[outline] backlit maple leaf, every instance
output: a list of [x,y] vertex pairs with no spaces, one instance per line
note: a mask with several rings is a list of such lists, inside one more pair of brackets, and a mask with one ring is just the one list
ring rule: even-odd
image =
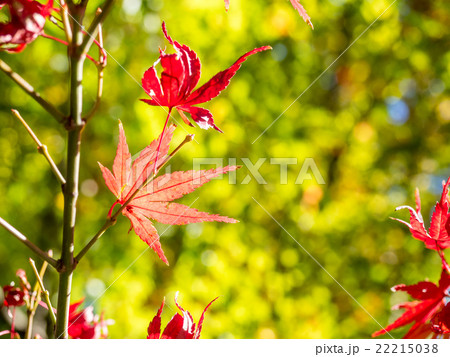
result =
[[161,316],[165,301],[164,299],[157,313],[150,323],[148,329],[148,334],[147,339],[199,339],[201,332],[205,313],[214,301],[218,299],[217,297],[209,303],[205,308],[196,327],[191,314],[180,306],[177,301],[178,295],[178,291],[175,295],[175,303],[182,313],[182,315],[178,314],[175,314],[165,328],[161,335]]
[[292,5],[298,12],[305,22],[313,29],[314,29],[314,27],[311,21],[310,17],[307,13],[303,6],[300,4],[299,0],[290,0],[290,1]]
[[[215,124],[211,112],[206,109],[194,106],[208,101],[219,95],[229,84],[231,79],[236,73],[246,59],[251,55],[271,48],[270,46],[266,46],[255,49],[243,55],[229,68],[217,74],[206,83],[194,91],[195,86],[198,84],[201,72],[201,64],[196,53],[186,45],[181,44],[169,37],[164,21],[162,27],[164,35],[168,41],[174,48],[177,53],[171,54],[166,54],[164,50],[160,49],[160,56],[157,62],[145,72],[142,80],[143,88],[152,99],[142,99],[144,102],[153,106],[164,106],[169,108],[169,113],[174,108],[176,108],[186,124],[192,125],[184,113],[189,113],[194,121],[203,129],[213,128],[219,131],[221,131]],[[159,79],[157,74],[156,66],[159,62],[163,69]]]
[[398,309],[402,308],[406,310],[399,318],[385,328],[376,332],[371,336],[376,337],[392,330],[409,324],[415,322],[404,338],[424,338],[433,333],[431,322],[444,306],[449,295],[450,281],[450,275],[444,268],[438,285],[426,281],[418,283],[414,285],[397,285],[392,288],[393,291],[406,291],[410,296],[417,300],[410,302],[406,302],[393,307],[393,309]]
[[0,0],[0,9],[5,5],[9,7],[10,19],[8,23],[0,23],[0,50],[5,50],[11,52],[19,52],[23,50],[27,44],[35,40],[38,36],[42,34],[46,19],[50,15],[53,10],[53,0],[49,0],[45,6],[37,1],[29,0]]
[[410,223],[394,218],[392,218],[408,226],[413,237],[424,242],[426,247],[426,248],[439,251],[450,247],[450,238],[448,230],[449,230],[450,221],[448,193],[449,193],[450,177],[443,186],[443,190],[440,201],[436,204],[434,212],[432,216],[429,231],[425,229],[423,218],[421,212],[421,204],[418,189],[416,189],[416,210],[409,206],[401,206],[396,208],[396,210],[404,209],[408,209],[410,213]]
[[[119,124],[120,136],[116,155],[113,166],[113,173],[99,163],[106,184],[117,199],[110,211],[117,204],[124,205],[127,201],[131,200],[122,212],[130,221],[135,233],[154,250],[163,261],[168,264],[167,259],[164,254],[159,241],[159,236],[149,218],[165,224],[176,225],[208,221],[216,221],[230,223],[235,223],[238,221],[228,217],[201,212],[193,208],[180,204],[170,202],[176,199],[180,198],[208,182],[213,178],[230,171],[236,170],[238,166],[229,166],[215,169],[195,171],[175,172],[159,176],[151,181],[155,171],[157,171],[167,158],[170,143],[175,129],[174,125],[169,126],[165,132],[142,151],[136,160],[132,161],[122,124]],[[160,142],[159,155],[157,149]]]

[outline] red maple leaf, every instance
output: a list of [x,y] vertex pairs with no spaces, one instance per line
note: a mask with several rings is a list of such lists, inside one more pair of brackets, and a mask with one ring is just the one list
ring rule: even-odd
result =
[[0,50],[5,50],[11,52],[20,52],[31,42],[35,40],[38,36],[42,34],[46,19],[53,10],[53,0],[49,0],[45,6],[37,1],[29,0],[0,0],[0,9],[6,5],[9,9],[10,19],[8,23],[0,23]]
[[4,299],[3,303],[5,307],[12,307],[21,306],[25,305],[28,301],[31,291],[31,287],[27,279],[25,271],[22,269],[17,269],[16,275],[19,279],[20,287],[16,287],[13,282],[9,285],[3,286]]
[[392,288],[393,291],[406,291],[410,296],[416,300],[411,302],[407,302],[394,306],[393,309],[398,309],[402,308],[406,310],[398,319],[385,328],[374,333],[372,337],[379,336],[392,330],[409,324],[415,322],[404,338],[423,338],[433,333],[430,322],[445,305],[446,300],[449,296],[450,280],[450,274],[444,268],[438,285],[426,281],[418,283],[414,285],[397,285]]
[[4,299],[3,303],[5,307],[12,307],[25,305],[25,292],[21,289],[12,285],[3,286]]
[[407,225],[413,237],[424,242],[426,247],[426,248],[439,251],[450,247],[450,237],[448,232],[450,223],[449,205],[448,194],[450,182],[450,177],[443,186],[443,190],[440,201],[436,204],[434,212],[432,216],[429,231],[425,229],[423,218],[421,214],[421,206],[418,188],[416,191],[416,210],[409,206],[399,206],[395,210],[408,209],[410,213],[410,223],[394,218],[393,219]]
[[71,304],[69,308],[69,318],[68,335],[73,339],[100,339],[107,338],[108,334],[108,330],[107,326],[115,322],[111,320],[104,320],[103,315],[99,316],[94,314],[93,307],[90,306],[80,311],[78,309],[85,299],[82,299]]
[[175,303],[182,313],[182,316],[178,313],[175,314],[165,328],[161,335],[161,316],[165,301],[163,301],[156,315],[149,324],[147,339],[199,339],[201,332],[205,313],[214,301],[218,299],[217,297],[209,303],[205,308],[196,327],[196,326],[190,313],[182,308],[177,302],[178,292],[175,295]]
[[447,304],[440,312],[435,315],[431,322],[431,327],[434,332],[434,333],[445,336],[450,339],[450,303],[447,303]]
[[[174,40],[169,36],[163,21],[162,28],[164,35],[168,41],[174,48],[177,53],[171,54],[166,54],[164,50],[160,49],[160,56],[157,62],[145,72],[142,81],[144,90],[152,99],[143,99],[141,100],[153,106],[164,106],[169,108],[169,114],[167,118],[166,123],[173,108],[177,109],[185,123],[192,126],[191,123],[184,113],[189,113],[194,121],[203,129],[213,128],[219,131],[221,131],[214,123],[211,112],[206,109],[194,106],[208,101],[219,95],[229,84],[231,79],[236,73],[246,59],[251,55],[271,48],[270,46],[266,46],[255,49],[243,55],[229,68],[217,74],[206,83],[194,91],[194,88],[199,81],[201,72],[201,64],[196,53],[186,45],[183,45]],[[161,78],[158,78],[156,66],[159,62],[162,67]]]
[[[176,126],[171,125],[161,136],[144,149],[136,159],[132,161],[122,124],[119,124],[120,136],[116,155],[113,166],[113,173],[99,163],[106,184],[112,193],[117,197],[117,201],[112,205],[110,213],[116,204],[124,205],[131,199],[122,212],[131,222],[131,227],[139,237],[151,247],[166,264],[169,264],[160,245],[158,233],[149,218],[168,225],[177,225],[208,221],[217,221],[231,223],[237,223],[234,219],[218,215],[205,213],[181,204],[170,202],[176,199],[180,198],[208,182],[213,178],[230,171],[236,170],[238,166],[229,166],[215,169],[195,171],[175,172],[159,176],[152,180],[155,170],[157,171],[167,158],[170,143]],[[160,147],[159,154],[156,146]]]

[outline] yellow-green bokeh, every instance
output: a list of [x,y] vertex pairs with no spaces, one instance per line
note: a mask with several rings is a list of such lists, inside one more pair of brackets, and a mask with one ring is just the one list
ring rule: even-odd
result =
[[[95,310],[116,321],[110,328],[111,338],[141,338],[165,295],[168,305],[162,317],[165,323],[176,310],[172,297],[179,290],[181,303],[197,319],[208,302],[220,295],[208,312],[202,334],[203,338],[365,338],[398,315],[390,313],[390,306],[408,297],[390,292],[391,285],[437,279],[440,273],[439,258],[410,236],[406,228],[388,217],[407,218],[407,212],[393,212],[396,206],[414,203],[414,187],[421,188],[424,217],[426,222],[440,191],[440,182],[450,174],[450,69],[449,32],[450,8],[444,0],[430,2],[398,0],[375,23],[371,23],[391,5],[389,0],[302,0],[316,28],[312,32],[286,0],[231,0],[230,12],[225,12],[222,0],[129,0],[118,3],[104,26],[105,46],[110,55],[105,73],[104,97],[98,114],[88,124],[83,134],[81,183],[76,232],[76,251],[99,229],[114,198],[104,184],[97,161],[111,168],[117,143],[118,119],[122,119],[132,154],[138,152],[160,133],[166,112],[138,101],[146,96],[139,84],[142,73],[158,59],[158,48],[168,46],[159,28],[163,19],[172,37],[196,50],[202,62],[202,83],[234,62],[242,54],[258,46],[270,45],[275,49],[249,57],[226,91],[206,105],[225,134],[179,126],[173,142],[180,142],[188,130],[198,141],[189,145],[172,161],[172,170],[191,170],[193,158],[221,158],[226,166],[231,158],[256,160],[267,158],[260,171],[268,184],[240,184],[249,172],[244,166],[237,174],[237,185],[229,185],[227,177],[209,183],[180,201],[202,210],[237,218],[238,224],[209,223],[170,227],[156,224],[170,266],[165,266],[133,232],[128,234],[129,222],[123,218],[102,237],[79,265],[74,276],[73,297],[95,303]],[[35,144],[9,112],[12,107],[19,110],[48,148],[64,173],[65,130],[0,72],[0,215],[45,249],[53,248],[57,256],[61,238],[62,194],[44,159],[36,153]],[[64,46],[39,38],[20,55],[0,53],[0,57],[18,71],[48,99],[67,111],[67,63]],[[28,269],[28,250],[0,229],[0,285],[9,284],[18,268]],[[313,158],[326,182],[324,186],[311,179],[298,186],[295,181],[305,158]],[[96,87],[96,68],[87,62],[85,74],[85,109],[94,102]],[[279,166],[270,164],[270,158],[295,157],[299,164],[289,166],[288,185],[280,184]],[[45,281],[56,301],[57,275],[50,270]],[[45,28],[49,34],[63,36],[51,23]],[[90,1],[88,19],[100,1]],[[278,117],[277,121],[252,145],[253,141]]]

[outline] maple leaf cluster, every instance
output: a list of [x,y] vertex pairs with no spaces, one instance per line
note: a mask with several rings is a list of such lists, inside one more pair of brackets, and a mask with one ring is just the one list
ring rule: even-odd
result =
[[411,302],[406,302],[393,307],[393,309],[405,309],[404,313],[396,320],[385,328],[374,333],[373,337],[379,336],[392,330],[414,323],[403,338],[450,338],[450,268],[445,258],[443,250],[450,247],[450,211],[449,193],[450,177],[443,185],[443,190],[440,201],[436,203],[431,219],[430,227],[427,232],[421,212],[421,203],[418,189],[416,189],[415,195],[416,207],[400,206],[395,210],[408,209],[410,214],[410,223],[394,218],[393,219],[400,222],[408,227],[413,237],[423,242],[428,249],[437,251],[442,261],[443,268],[440,279],[437,285],[426,280],[413,285],[398,285],[393,287],[392,291],[405,291],[415,300]]
[[[198,89],[194,90],[200,80],[201,64],[197,54],[187,46],[172,39],[163,21],[162,30],[165,37],[175,50],[174,54],[168,54],[161,48],[159,59],[144,74],[142,80],[143,88],[151,99],[141,99],[146,103],[153,106],[163,106],[169,109],[167,118],[161,134],[145,148],[132,160],[122,123],[119,122],[119,137],[117,151],[111,171],[99,163],[106,185],[116,198],[107,215],[114,220],[119,212],[130,220],[132,230],[155,251],[161,260],[168,265],[168,261],[162,249],[159,235],[151,220],[170,225],[179,225],[200,222],[214,221],[230,223],[237,223],[235,219],[215,214],[210,214],[173,201],[192,192],[212,179],[228,172],[236,170],[239,166],[228,166],[209,170],[187,171],[178,171],[157,176],[159,171],[173,155],[168,153],[176,125],[167,125],[172,109],[176,109],[186,124],[193,125],[184,113],[189,113],[193,121],[202,129],[213,128],[221,132],[214,122],[212,114],[206,109],[194,106],[208,101],[219,95],[228,85],[245,60],[251,55],[272,48],[268,46],[257,48],[244,54],[230,67],[214,76]],[[148,328],[148,339],[170,339],[175,338],[196,339],[200,337],[205,312],[215,299],[205,308],[196,328],[191,315],[177,303],[177,293],[175,303],[182,313],[174,315],[161,334],[161,316],[164,305],[164,301]],[[156,67],[160,63],[162,70],[159,78]],[[121,208],[113,215],[113,210],[118,204]]]
[[26,304],[29,298],[30,294],[31,287],[28,281],[24,270],[20,269],[16,271],[16,276],[19,278],[20,284],[18,288],[12,281],[12,283],[3,287],[4,298],[3,305],[8,308],[22,306]]
[[147,339],[199,339],[206,311],[217,298],[211,301],[204,309],[196,327],[191,314],[180,306],[177,301],[178,297],[178,291],[175,295],[175,303],[182,314],[176,313],[169,322],[161,335],[161,316],[165,302],[164,299],[155,317],[153,318],[148,327],[148,334]]
[[[70,304],[69,313],[69,318],[68,335],[73,339],[96,339],[107,338],[108,334],[108,325],[114,324],[114,320],[104,320],[103,313],[99,316],[94,314],[92,305],[80,311],[77,311],[85,299]],[[19,286],[15,286],[14,282],[3,287],[3,291],[4,297],[3,306],[7,308],[12,322],[10,330],[0,331],[0,336],[11,334],[11,338],[20,338],[20,336],[15,330],[14,324],[15,318],[15,308],[27,305],[27,310],[33,305],[35,296],[28,281],[24,270],[20,269],[16,272],[19,282]],[[49,307],[39,300],[38,305],[46,309]],[[34,338],[41,338],[38,334]],[[57,309],[53,309],[55,313]]]
[[373,337],[386,333],[394,329],[405,326],[411,323],[414,323],[407,333],[403,338],[421,338],[434,337],[432,338],[443,337],[450,338],[449,332],[450,322],[450,305],[446,305],[446,301],[449,297],[450,279],[450,275],[444,268],[438,285],[427,281],[420,282],[413,285],[397,285],[392,288],[393,291],[406,291],[416,301],[402,303],[393,307],[393,309],[405,309],[405,312],[396,320],[385,328],[374,333]]
[[[159,171],[173,155],[168,153],[176,125],[167,125],[172,110],[176,109],[186,124],[193,126],[185,113],[189,113],[193,121],[202,129],[213,128],[221,132],[214,122],[212,114],[207,109],[194,106],[216,98],[229,84],[231,79],[250,55],[272,48],[268,46],[260,47],[246,53],[227,69],[218,73],[195,91],[201,75],[201,63],[196,53],[187,46],[172,39],[163,21],[162,30],[165,37],[175,50],[174,54],[168,54],[161,48],[159,59],[144,74],[142,80],[143,88],[150,98],[141,100],[149,105],[168,107],[168,115],[161,134],[145,148],[132,160],[123,127],[119,122],[119,140],[112,171],[99,163],[106,185],[116,198],[108,214],[111,220],[120,212],[130,220],[132,228],[139,237],[155,251],[161,260],[168,264],[168,261],[162,249],[159,235],[151,220],[170,225],[179,225],[199,222],[214,221],[229,223],[237,223],[235,219],[215,214],[210,214],[173,201],[192,192],[212,179],[230,171],[237,170],[239,166],[228,166],[209,170],[189,171],[178,171],[157,176]],[[215,299],[205,308],[196,328],[191,315],[177,303],[177,293],[175,303],[182,313],[174,315],[161,334],[161,316],[164,305],[164,301],[148,328],[148,339],[171,339],[175,338],[196,339],[200,337],[205,312]],[[162,70],[159,77],[155,67],[161,63]],[[121,206],[113,217],[113,210],[116,205]]]
[[11,334],[11,338],[20,338],[19,334],[15,330],[14,324],[15,318],[15,308],[27,305],[27,308],[31,303],[31,286],[27,279],[25,271],[21,269],[16,271],[16,276],[19,281],[19,286],[16,286],[14,282],[12,282],[8,285],[3,286],[3,293],[4,297],[3,306],[7,308],[7,312],[12,322],[10,330],[0,331],[0,336],[8,334]]
[[[177,225],[209,221],[236,223],[237,221],[231,218],[199,211],[188,206],[171,202],[195,190],[212,179],[227,172],[236,170],[238,166],[230,166],[208,170],[192,171],[180,171],[155,177],[159,170],[170,158],[169,148],[176,125],[167,126],[171,110],[176,108],[185,122],[192,125],[184,113],[189,113],[194,121],[203,129],[213,128],[220,131],[214,122],[212,114],[206,109],[193,106],[205,102],[219,95],[229,84],[231,79],[249,56],[261,51],[268,50],[269,46],[257,48],[243,55],[229,68],[217,74],[198,89],[194,90],[200,78],[201,64],[196,53],[187,46],[179,43],[170,37],[163,21],[162,30],[166,39],[175,49],[175,54],[167,54],[161,49],[158,61],[144,73],[142,80],[144,90],[152,99],[143,99],[148,105],[168,107],[169,113],[160,136],[144,149],[134,161],[131,157],[122,124],[119,124],[119,142],[112,172],[99,163],[106,185],[117,199],[110,210],[110,217],[115,206],[120,204],[122,214],[128,218],[135,233],[157,253],[161,260],[169,264],[162,249],[157,231],[150,220],[154,220],[164,224]],[[155,67],[159,62],[163,69],[159,78]]]
[[4,23],[0,23],[0,50],[5,50],[9,52],[20,52],[30,43],[43,33],[43,30],[46,20],[55,9],[53,7],[53,0],[49,0],[45,5],[33,0],[0,0],[0,10],[6,5],[9,10],[10,18],[8,22]]

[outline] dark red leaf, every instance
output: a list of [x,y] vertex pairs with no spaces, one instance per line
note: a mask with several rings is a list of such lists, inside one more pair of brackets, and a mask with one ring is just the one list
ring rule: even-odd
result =
[[394,218],[392,218],[408,226],[413,237],[424,242],[426,248],[439,251],[450,247],[450,240],[449,231],[450,225],[449,202],[448,193],[450,182],[450,177],[443,186],[443,190],[440,201],[436,205],[431,220],[430,228],[428,232],[425,228],[422,216],[420,212],[421,206],[419,192],[416,188],[415,194],[416,210],[408,206],[399,206],[396,210],[407,208],[410,213],[410,223]]
[[[219,131],[221,130],[214,124],[213,115],[207,110],[203,108],[192,107],[210,100],[215,97],[228,86],[230,80],[235,74],[247,57],[258,52],[270,49],[269,46],[261,47],[249,52],[242,56],[228,69],[219,73],[205,84],[193,92],[194,88],[199,82],[201,71],[201,64],[196,53],[187,46],[179,43],[171,38],[163,21],[162,28],[164,35],[168,41],[174,47],[176,54],[167,54],[161,49],[159,60],[150,68],[145,72],[142,80],[143,88],[152,99],[141,99],[148,104],[155,106],[166,106],[171,110],[175,107],[182,117],[183,121],[190,124],[184,112],[191,114],[192,120],[198,124],[201,128],[206,129],[213,128]],[[162,70],[160,78],[158,78],[155,66],[159,63],[161,64]]]
[[219,297],[217,297],[211,301],[205,308],[203,311],[201,316],[196,330],[194,336],[195,339],[199,339],[200,337],[201,332],[205,316],[205,314],[208,309],[212,304],[212,303],[216,301]]
[[438,286],[430,282],[420,282],[417,284],[408,286],[403,284],[395,286],[391,289],[394,291],[404,291],[408,293],[412,298],[420,300],[433,299],[440,298],[442,295],[442,293]]
[[22,51],[26,45],[35,40],[38,36],[42,34],[46,19],[50,15],[53,10],[53,0],[49,0],[45,6],[37,1],[29,0],[5,0],[1,2],[1,7],[8,6],[10,14],[10,20],[6,23],[0,23],[0,50],[4,50],[15,53]]
[[434,317],[431,322],[431,327],[434,332],[438,334],[450,334],[450,303],[449,303],[437,314]]
[[219,95],[229,84],[231,79],[236,73],[240,68],[243,62],[250,56],[259,52],[271,49],[271,46],[264,46],[250,51],[243,55],[231,66],[227,69],[217,74],[213,77],[207,82],[195,91],[188,97],[183,105],[185,106],[189,106],[203,103],[212,99]]
[[210,306],[217,298],[210,302],[203,311],[197,327],[195,329],[195,324],[191,314],[180,306],[177,301],[178,295],[178,291],[175,295],[175,304],[180,310],[182,314],[176,313],[169,322],[160,336],[161,315],[164,304],[164,300],[156,315],[152,320],[148,328],[148,339],[199,339],[205,315],[205,313]]
[[184,121],[186,122],[186,116],[182,114],[183,111],[191,114],[192,120],[202,129],[206,129],[213,128],[222,133],[224,132],[216,126],[213,119],[212,113],[206,109],[198,107],[188,106],[183,106],[178,108],[178,111],[181,115]]
[[3,287],[4,299],[4,306],[9,307],[23,306],[25,303],[24,296],[25,298],[25,292],[21,289],[17,287],[9,285],[7,285]]
[[163,299],[161,306],[158,311],[157,314],[152,320],[149,325],[148,330],[148,334],[147,339],[159,339],[161,334],[161,316],[163,308],[165,303],[165,299]]
[[[450,286],[450,275],[444,268],[439,282],[439,286],[429,282],[421,282],[417,284],[408,286],[404,285],[398,285],[393,288],[394,291],[404,291],[417,300],[410,302],[406,302],[392,308],[395,309],[405,309],[405,312],[396,320],[385,328],[376,332],[371,336],[375,337],[397,328],[405,326],[413,322],[414,324],[403,338],[413,338],[418,335],[423,336],[423,325],[427,325],[431,326],[429,323],[445,304],[445,299],[447,295],[447,291]],[[429,334],[431,334],[431,329]]]
[[111,320],[105,321],[102,313],[102,318],[94,314],[92,305],[80,311],[77,311],[85,299],[83,299],[69,305],[69,314],[68,335],[73,339],[98,339],[107,337],[107,326],[113,323]]

